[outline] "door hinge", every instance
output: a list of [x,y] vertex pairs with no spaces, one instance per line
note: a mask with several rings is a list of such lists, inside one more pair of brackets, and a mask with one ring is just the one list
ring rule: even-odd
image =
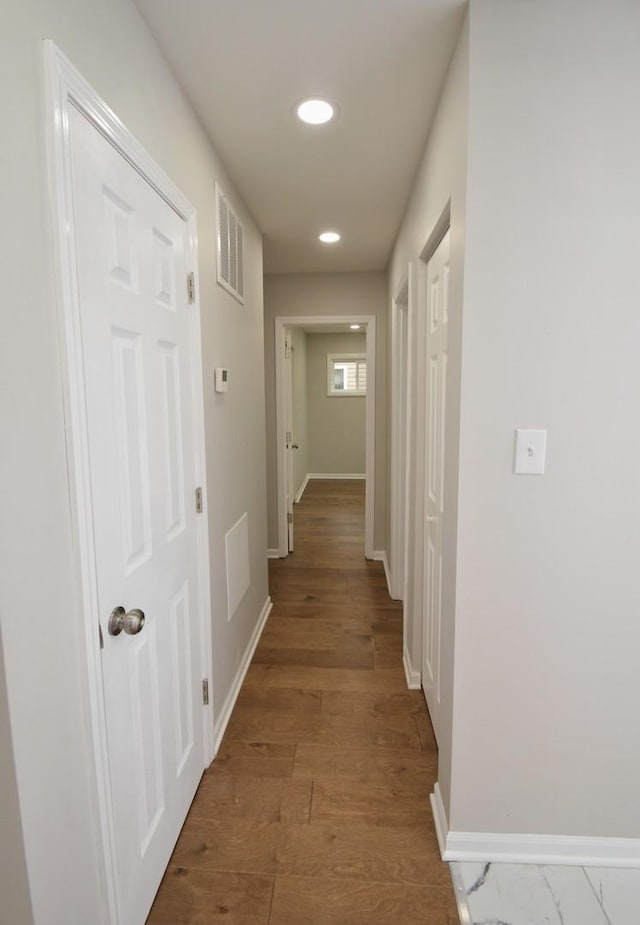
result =
[[203,488],[199,487],[195,489],[195,503],[196,513],[203,513],[203,500],[202,489]]
[[285,441],[289,445],[292,441],[292,432],[286,430],[286,434]]
[[190,304],[194,303],[195,299],[195,280],[194,273],[190,272],[187,276],[187,289],[188,303]]
[[104,649],[104,640],[102,630],[100,623],[99,624],[99,638],[100,650]]
[[202,701],[203,705],[209,705],[209,684],[208,679],[203,679],[202,684]]
[[285,359],[290,359],[291,357],[291,351],[292,349],[288,343],[285,343]]
[[287,516],[287,520],[288,524],[293,524],[293,513],[289,512],[288,512]]

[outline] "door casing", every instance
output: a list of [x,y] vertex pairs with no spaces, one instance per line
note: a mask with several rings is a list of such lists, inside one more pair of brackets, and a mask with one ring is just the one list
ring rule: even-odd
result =
[[415,343],[410,349],[415,360],[410,383],[412,416],[410,427],[416,433],[410,434],[411,455],[416,465],[411,473],[408,511],[409,523],[407,600],[405,600],[405,626],[408,632],[405,638],[405,671],[410,688],[420,688],[422,679],[423,623],[423,570],[425,539],[421,513],[424,509],[424,489],[426,464],[424,422],[427,395],[423,387],[426,376],[426,359],[427,327],[426,323],[427,269],[428,263],[451,224],[451,205],[448,201],[426,242],[418,260],[415,283],[415,299],[409,304],[410,318],[415,319],[410,325],[411,336]]
[[293,347],[290,342],[290,333],[285,331],[284,383],[286,407],[286,430],[289,437],[285,444],[286,474],[286,491],[288,552],[293,553],[294,547],[293,504],[294,504],[295,488],[294,441],[296,436],[294,432],[293,393],[294,386],[293,381],[293,359],[292,355]]
[[[190,313],[190,348],[194,380],[192,388],[196,484],[201,485],[206,512],[206,474],[196,222],[196,210],[50,39],[44,42],[46,93],[47,156],[58,293],[58,324],[62,361],[63,397],[67,435],[71,514],[78,579],[77,598],[81,602],[86,670],[84,674],[94,774],[95,814],[100,831],[100,850],[107,905],[105,921],[112,925],[127,925],[118,918],[115,851],[100,649],[97,591],[91,501],[91,490],[79,303],[78,299],[70,150],[69,109],[75,106],[186,223],[188,228],[187,271],[194,274],[195,300]],[[197,546],[202,676],[212,681],[209,550],[207,517],[197,518]],[[214,758],[213,698],[203,710],[203,741],[206,764]]]
[[422,382],[425,399],[425,405],[420,423],[422,450],[422,477],[423,481],[422,504],[420,511],[423,534],[422,557],[422,610],[421,681],[436,738],[439,743],[442,735],[441,684],[440,668],[441,656],[443,553],[443,523],[446,512],[444,507],[446,407],[447,339],[449,310],[448,289],[450,235],[449,228],[425,264],[423,299],[420,306],[423,322],[424,339],[419,346],[423,361],[424,376]]
[[410,385],[412,372],[411,332],[412,314],[410,307],[413,294],[413,268],[410,263],[407,274],[392,302],[391,345],[392,368],[391,373],[391,481],[390,518],[391,524],[390,549],[391,595],[394,599],[406,601],[407,595],[408,561],[408,518],[411,465],[411,454],[410,439],[412,414]]

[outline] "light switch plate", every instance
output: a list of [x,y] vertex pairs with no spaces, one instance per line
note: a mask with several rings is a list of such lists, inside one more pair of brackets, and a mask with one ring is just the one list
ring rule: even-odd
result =
[[228,383],[229,377],[227,368],[215,368],[215,392],[226,392],[228,389]]
[[516,429],[514,468],[514,474],[541,475],[545,470],[546,448],[546,430]]

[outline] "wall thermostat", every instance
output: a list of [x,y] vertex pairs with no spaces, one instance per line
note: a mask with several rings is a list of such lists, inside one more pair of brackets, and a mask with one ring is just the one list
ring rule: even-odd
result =
[[228,389],[228,368],[215,368],[215,392],[226,392]]

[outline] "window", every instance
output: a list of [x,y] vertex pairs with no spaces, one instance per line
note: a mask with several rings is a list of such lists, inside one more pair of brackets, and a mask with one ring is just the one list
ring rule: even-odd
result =
[[364,354],[341,355],[332,354],[327,356],[327,396],[366,396],[366,358]]

